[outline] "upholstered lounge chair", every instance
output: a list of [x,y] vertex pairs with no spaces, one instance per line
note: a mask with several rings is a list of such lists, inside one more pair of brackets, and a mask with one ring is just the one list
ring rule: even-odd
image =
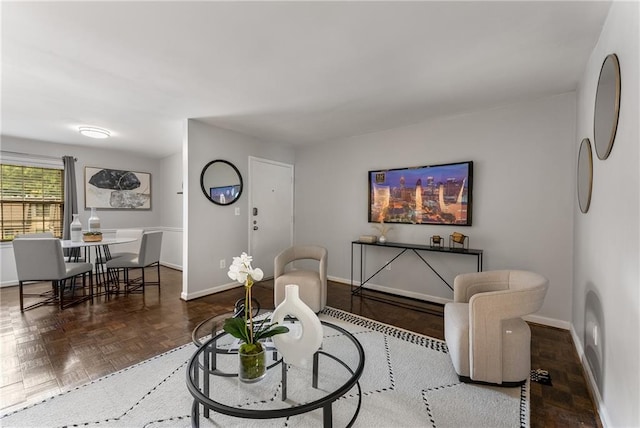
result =
[[[294,284],[299,286],[299,295],[302,301],[316,313],[320,311],[326,306],[327,294],[327,261],[328,253],[325,248],[318,246],[294,246],[283,251],[274,259],[274,303],[276,307],[284,300],[285,294],[285,287],[289,284]],[[319,264],[318,270],[310,270],[300,269],[286,270],[287,265],[295,261],[307,259],[317,260]]]
[[445,338],[455,370],[462,381],[496,384],[507,386],[512,386],[524,383],[530,374],[530,345],[531,337],[529,325],[520,317],[538,311],[544,300],[549,280],[537,273],[514,270],[502,270],[458,275],[454,281],[454,302],[445,304]]

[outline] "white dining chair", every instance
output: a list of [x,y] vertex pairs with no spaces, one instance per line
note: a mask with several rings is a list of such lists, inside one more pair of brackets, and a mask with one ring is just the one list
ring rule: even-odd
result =
[[[119,272],[123,270],[124,290],[126,294],[135,291],[144,292],[147,285],[157,285],[160,291],[160,257],[163,231],[152,231],[143,233],[141,241],[140,251],[138,255],[133,254],[120,256],[107,261],[106,265],[107,269],[107,275],[110,282],[114,283],[111,292],[119,290],[120,277]],[[156,266],[157,272],[157,281],[148,281],[145,276],[145,268]],[[140,269],[141,274],[138,278],[130,279],[130,269]]]
[[[19,283],[20,307],[21,312],[41,305],[57,303],[61,309],[88,300],[93,304],[93,266],[89,263],[66,263],[64,257],[60,239],[45,237],[29,238],[18,238],[13,240],[13,245]],[[52,291],[41,293],[25,293],[24,288],[29,282],[52,281]],[[76,277],[82,275],[82,296],[75,296],[76,288]],[[41,299],[25,307],[24,302],[25,297],[34,298]],[[86,279],[87,273],[89,277],[88,296]],[[67,296],[69,300],[65,303]]]
[[117,252],[110,252],[110,258],[115,258],[125,256],[131,256],[133,255],[138,256],[140,251],[141,246],[142,238],[144,231],[143,229],[117,229],[115,235],[116,239],[127,238],[135,238],[136,240],[132,242],[125,243],[119,244],[113,248],[117,248]]

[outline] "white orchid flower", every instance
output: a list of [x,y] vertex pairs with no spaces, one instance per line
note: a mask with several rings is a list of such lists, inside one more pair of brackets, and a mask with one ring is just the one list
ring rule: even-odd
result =
[[229,266],[228,276],[232,279],[249,286],[252,285],[253,281],[259,281],[264,277],[263,271],[259,268],[253,269],[251,265],[252,257],[243,252],[240,257],[233,257],[233,261],[230,267]]
[[263,271],[259,268],[256,268],[252,270],[250,274],[254,281],[261,281],[264,275]]

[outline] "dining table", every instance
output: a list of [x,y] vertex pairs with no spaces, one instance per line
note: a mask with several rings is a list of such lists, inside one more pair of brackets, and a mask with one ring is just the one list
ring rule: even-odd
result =
[[[113,238],[104,238],[100,241],[83,241],[61,240],[62,248],[71,250],[69,257],[70,261],[77,261],[80,257],[80,253],[83,248],[84,258],[87,262],[93,261],[96,278],[96,283],[99,289],[104,285],[104,293],[108,293],[108,273],[105,267],[105,263],[112,258],[109,246],[120,244],[129,243],[137,240],[137,238],[129,237],[117,237]],[[91,249],[93,249],[93,258],[91,253]]]

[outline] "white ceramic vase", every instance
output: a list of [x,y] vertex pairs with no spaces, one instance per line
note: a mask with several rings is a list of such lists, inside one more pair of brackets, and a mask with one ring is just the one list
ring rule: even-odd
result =
[[298,321],[293,325],[289,325],[291,330],[287,333],[276,335],[272,337],[274,343],[279,353],[281,353],[286,363],[301,367],[307,367],[311,358],[320,347],[322,343],[323,335],[323,330],[321,322],[315,313],[300,299],[298,285],[288,284],[285,288],[285,297],[283,301],[274,311],[272,317],[272,321],[282,325],[285,317],[290,316],[295,317]]
[[81,223],[79,218],[79,214],[73,214],[73,220],[70,224],[70,235],[71,241],[76,242],[78,242],[82,241],[82,223]]
[[90,232],[100,232],[101,225],[100,224],[100,219],[97,214],[96,209],[97,208],[93,207],[91,209],[91,215],[88,221],[88,227]]

